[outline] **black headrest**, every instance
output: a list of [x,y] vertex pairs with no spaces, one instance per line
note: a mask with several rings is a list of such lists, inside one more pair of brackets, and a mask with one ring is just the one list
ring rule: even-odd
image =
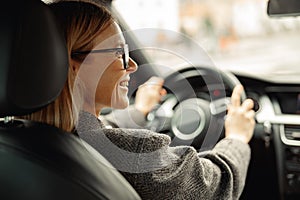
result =
[[49,7],[44,3],[39,0],[15,0],[13,1],[8,1],[0,7],[0,117],[22,115],[31,113],[52,102],[60,93],[66,80],[68,68],[68,61],[66,45],[62,34],[58,30],[54,15],[51,12]]

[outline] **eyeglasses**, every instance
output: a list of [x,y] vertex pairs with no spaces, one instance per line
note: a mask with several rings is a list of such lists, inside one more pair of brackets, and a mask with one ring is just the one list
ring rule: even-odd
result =
[[129,64],[129,49],[127,44],[126,43],[123,47],[117,48],[101,49],[97,50],[81,51],[76,51],[71,53],[72,56],[85,54],[94,53],[108,53],[115,52],[115,56],[118,57],[122,56],[123,64],[125,71],[128,68]]

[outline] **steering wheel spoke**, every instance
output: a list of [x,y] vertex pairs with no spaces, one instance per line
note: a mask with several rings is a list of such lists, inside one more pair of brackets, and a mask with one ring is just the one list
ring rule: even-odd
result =
[[174,108],[178,101],[175,95],[171,94],[167,94],[166,96],[160,105],[159,105],[154,109],[147,115],[147,118],[149,122],[149,129],[153,131],[156,131],[161,132],[166,130],[170,130],[171,122],[172,117],[173,119],[174,112]]
[[227,106],[230,102],[230,97],[224,97],[226,98],[222,98],[215,100],[211,101],[209,106],[210,108],[211,113],[212,115],[216,115],[226,112],[227,108]]

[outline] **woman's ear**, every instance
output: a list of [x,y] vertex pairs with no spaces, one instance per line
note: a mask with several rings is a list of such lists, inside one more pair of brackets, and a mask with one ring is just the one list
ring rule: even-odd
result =
[[77,74],[79,70],[80,64],[80,63],[72,59],[70,60],[71,70],[76,74]]

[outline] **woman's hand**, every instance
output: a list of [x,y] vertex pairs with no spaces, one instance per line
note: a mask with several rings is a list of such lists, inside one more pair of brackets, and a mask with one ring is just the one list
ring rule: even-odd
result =
[[157,77],[153,76],[147,81],[138,88],[135,99],[135,108],[140,111],[146,116],[154,107],[156,105],[160,102],[161,98],[166,94],[166,90],[162,88],[164,81],[162,78]]
[[228,107],[228,111],[225,122],[225,138],[228,138],[237,139],[243,142],[248,143],[251,139],[252,138],[255,125],[255,121],[254,119],[255,113],[253,109],[254,105],[254,103],[251,99],[247,99],[241,104],[240,100],[241,98],[241,94],[243,90],[243,85],[239,85],[234,88],[231,98],[231,103]]

